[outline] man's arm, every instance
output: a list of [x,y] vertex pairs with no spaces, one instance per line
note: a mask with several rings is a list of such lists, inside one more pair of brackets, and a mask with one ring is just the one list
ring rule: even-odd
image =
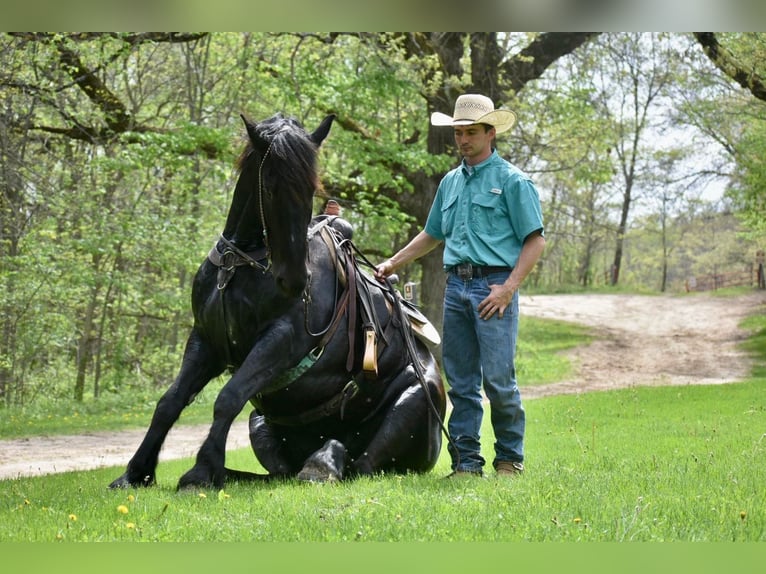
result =
[[381,263],[376,267],[375,276],[378,280],[382,280],[390,275],[399,268],[427,254],[439,245],[441,241],[433,237],[423,230],[404,247],[389,259]]
[[545,248],[545,239],[540,230],[530,234],[525,240],[516,265],[506,281],[503,285],[492,285],[490,294],[479,304],[478,308],[481,319],[490,319],[497,311],[501,318],[505,310],[510,303],[514,294],[537,263]]

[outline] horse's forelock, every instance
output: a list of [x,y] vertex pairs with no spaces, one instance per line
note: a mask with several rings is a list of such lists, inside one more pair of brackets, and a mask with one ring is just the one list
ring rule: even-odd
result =
[[[300,173],[292,174],[316,182],[315,168],[316,146],[301,124],[295,119],[277,114],[253,127],[258,137],[267,147],[260,153],[267,153],[290,164],[291,170],[299,169]],[[256,144],[249,135],[246,139],[246,144],[236,163],[238,170],[242,171],[256,154]]]

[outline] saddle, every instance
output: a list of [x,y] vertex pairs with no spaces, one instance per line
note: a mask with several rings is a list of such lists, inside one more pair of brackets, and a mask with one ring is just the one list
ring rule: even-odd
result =
[[[271,423],[287,426],[304,425],[338,412],[343,420],[346,404],[360,391],[359,375],[366,381],[375,381],[378,375],[377,362],[379,351],[378,342],[388,343],[387,330],[394,328],[405,329],[404,336],[407,343],[407,350],[422,383],[425,379],[412,342],[412,334],[428,344],[437,345],[441,342],[438,332],[423,314],[409,302],[387,280],[388,289],[360,268],[356,254],[372,267],[347,236],[332,224],[332,217],[321,217],[313,221],[308,233],[309,241],[318,233],[331,253],[339,284],[342,290],[332,319],[317,345],[296,365],[280,375],[271,386],[271,392],[284,388],[308,371],[322,354],[325,346],[336,333],[344,315],[348,312],[349,338],[349,351],[346,362],[346,369],[351,375],[349,382],[340,392],[323,403],[295,415],[267,418]],[[364,333],[364,349],[361,372],[354,373],[357,318],[360,314]],[[391,318],[386,325],[382,324],[375,310],[374,292],[381,291]],[[260,395],[251,399],[256,410],[260,409]],[[304,299],[308,312],[310,295]]]
[[[340,282],[344,289],[342,303],[349,314],[349,355],[347,359],[347,369],[351,372],[354,362],[354,346],[357,312],[361,315],[365,343],[362,362],[365,378],[377,378],[378,343],[380,339],[387,345],[385,329],[377,315],[371,287],[382,288],[381,284],[360,267],[357,255],[366,260],[351,241],[333,228],[331,218],[319,221],[310,232],[310,236],[318,232],[334,256],[333,259]],[[393,288],[389,290],[381,289],[389,312],[394,317],[394,306],[398,305],[404,312],[403,317],[410,325],[402,325],[401,328],[411,328],[416,337],[431,345],[438,345],[441,341],[438,331],[419,309],[402,297],[399,291]],[[343,308],[337,314],[342,315]]]

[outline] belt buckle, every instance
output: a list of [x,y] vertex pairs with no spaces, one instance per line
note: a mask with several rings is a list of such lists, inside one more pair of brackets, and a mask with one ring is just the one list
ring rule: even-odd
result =
[[470,263],[462,263],[455,266],[455,270],[457,275],[461,280],[466,281],[473,279],[473,265]]

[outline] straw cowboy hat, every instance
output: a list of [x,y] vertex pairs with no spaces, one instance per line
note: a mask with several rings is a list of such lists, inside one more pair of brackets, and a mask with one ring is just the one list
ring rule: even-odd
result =
[[516,115],[513,111],[501,109],[496,110],[491,99],[485,96],[477,94],[465,94],[458,97],[455,103],[454,118],[439,112],[434,112],[431,116],[431,123],[435,126],[461,126],[484,123],[493,126],[497,133],[505,132],[513,126],[516,120]]

